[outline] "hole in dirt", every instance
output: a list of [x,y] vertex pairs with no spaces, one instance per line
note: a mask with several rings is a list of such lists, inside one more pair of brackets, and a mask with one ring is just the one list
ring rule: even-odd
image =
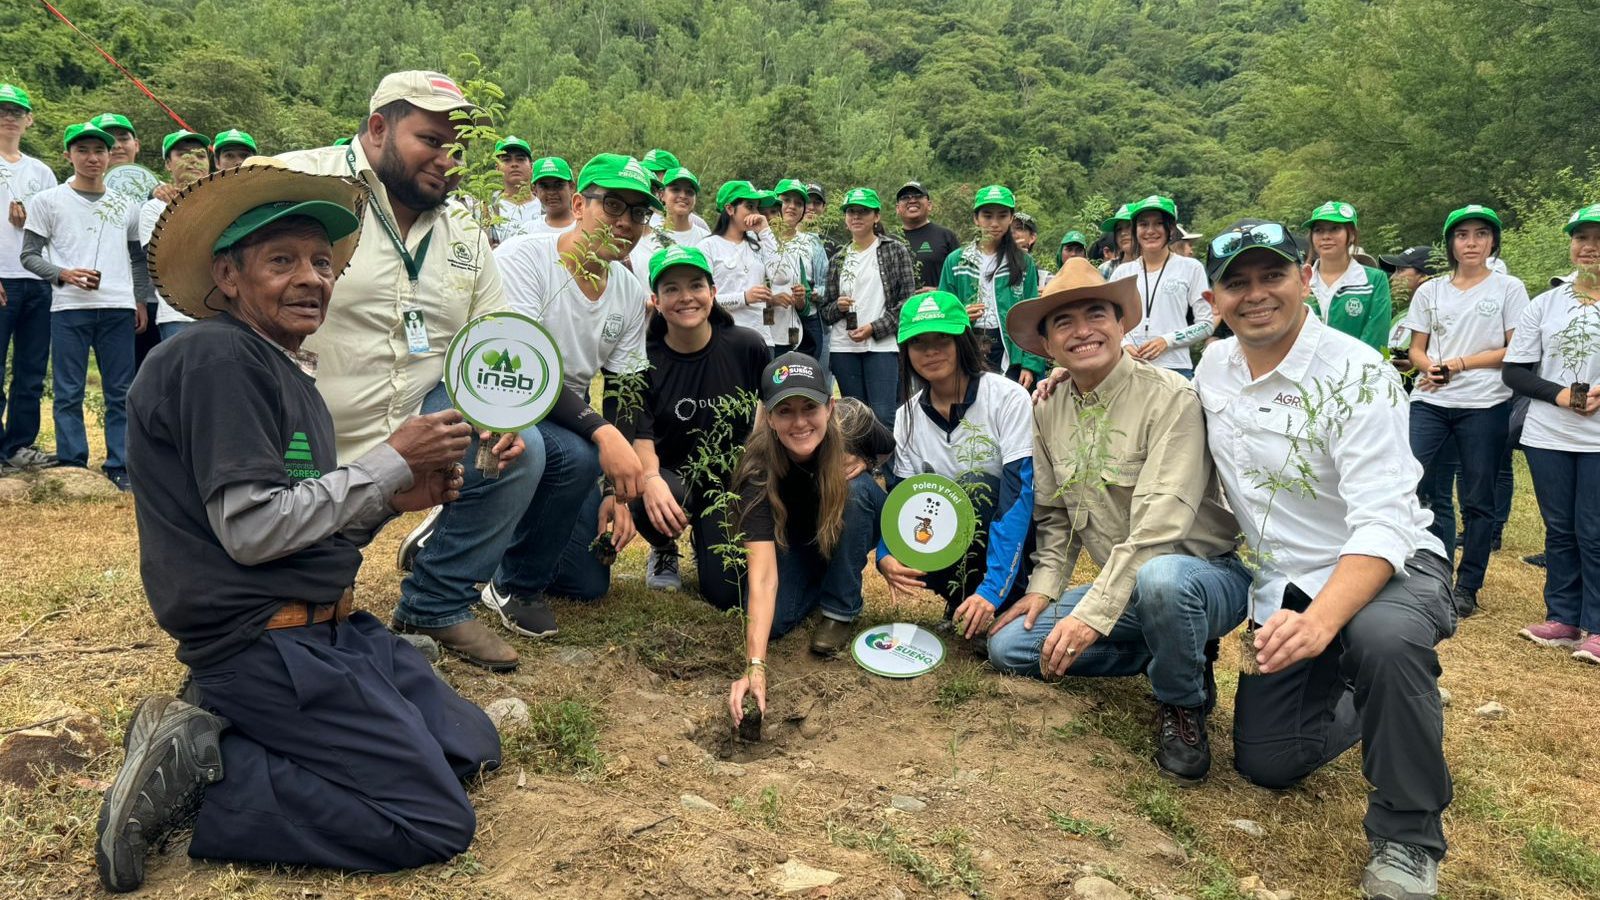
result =
[[823,733],[822,720],[825,708],[819,697],[811,696],[796,697],[791,703],[769,705],[761,725],[759,740],[753,740],[752,728],[735,728],[724,709],[719,709],[701,718],[693,734],[694,742],[720,761],[739,763],[753,762],[787,754],[793,746],[819,736]]

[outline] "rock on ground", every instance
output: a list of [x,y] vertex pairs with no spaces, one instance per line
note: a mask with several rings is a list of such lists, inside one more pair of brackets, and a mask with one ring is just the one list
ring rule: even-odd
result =
[[780,894],[788,894],[831,885],[842,877],[839,873],[813,867],[792,858],[773,868],[771,879]]
[[891,798],[890,806],[897,810],[908,813],[920,813],[926,809],[927,803],[914,797],[903,795],[896,795]]
[[1230,826],[1252,837],[1260,838],[1265,836],[1266,832],[1264,828],[1253,820],[1243,819],[1236,819],[1229,822]]
[[1122,888],[1107,879],[1097,876],[1084,876],[1073,882],[1073,895],[1080,900],[1132,900],[1131,895]]
[[46,485],[53,483],[58,485],[63,496],[71,500],[115,499],[121,496],[121,492],[100,471],[74,467],[58,467],[40,471],[39,483]]
[[19,477],[0,478],[0,504],[23,503],[30,501],[32,491],[31,484],[27,479]]
[[718,811],[719,807],[699,795],[687,793],[680,796],[680,803],[684,809],[694,811]]
[[1494,720],[1499,720],[1504,719],[1509,716],[1509,711],[1501,704],[1497,702],[1491,701],[1477,708],[1475,712],[1477,716],[1485,719]]
[[0,742],[0,783],[15,785],[25,789],[33,789],[53,773],[82,771],[97,757],[111,749],[99,720],[80,711],[61,720],[11,734]]
[[528,725],[530,721],[530,712],[526,703],[519,698],[511,697],[494,701],[484,707],[484,711],[499,732],[503,733]]

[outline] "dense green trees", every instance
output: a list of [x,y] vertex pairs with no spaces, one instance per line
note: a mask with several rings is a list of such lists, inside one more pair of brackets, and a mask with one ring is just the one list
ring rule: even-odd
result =
[[[1175,195],[1189,223],[1210,232],[1244,210],[1297,219],[1331,196],[1358,204],[1371,248],[1433,240],[1444,211],[1471,200],[1497,205],[1513,224],[1548,229],[1552,211],[1596,199],[1595,155],[1600,143],[1600,85],[1587,71],[1600,43],[1600,19],[1572,0],[903,0],[343,0],[255,0],[68,0],[58,5],[200,130],[246,126],[270,152],[321,143],[352,132],[381,73],[410,66],[454,70],[463,51],[477,54],[508,95],[506,129],[577,163],[598,151],[667,146],[712,185],[734,176],[769,183],[783,174],[887,190],[914,176],[931,185],[942,219],[963,227],[972,190],[988,181],[1008,182],[1043,223],[1044,247],[1064,230],[1089,224],[1106,198],[1127,199],[1158,191]],[[36,96],[40,126],[28,139],[29,151],[58,162],[54,141],[64,125],[109,108],[127,112],[151,145],[172,125],[81,40],[30,0],[0,8],[0,79],[21,82]],[[1561,265],[1559,241],[1514,229],[1506,250],[1513,267],[1535,281]]]

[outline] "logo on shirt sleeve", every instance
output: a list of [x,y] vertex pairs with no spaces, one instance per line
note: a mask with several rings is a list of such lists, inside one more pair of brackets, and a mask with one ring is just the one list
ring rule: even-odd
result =
[[297,481],[319,478],[322,473],[314,464],[311,446],[306,433],[297,431],[292,434],[289,444],[283,455],[286,473],[292,479]]

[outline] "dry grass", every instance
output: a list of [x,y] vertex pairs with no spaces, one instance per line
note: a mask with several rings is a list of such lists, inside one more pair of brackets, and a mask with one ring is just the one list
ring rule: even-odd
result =
[[[790,639],[774,650],[775,696],[827,710],[828,733],[815,741],[800,738],[789,720],[770,748],[740,756],[723,741],[720,706],[738,652],[738,622],[690,598],[651,594],[638,585],[643,553],[630,547],[612,598],[600,606],[562,606],[564,632],[555,646],[526,647],[523,670],[503,679],[448,663],[444,676],[479,703],[510,694],[550,702],[551,723],[522,759],[477,789],[481,832],[472,852],[447,865],[389,878],[214,865],[172,855],[155,870],[157,896],[310,897],[748,896],[769,891],[762,873],[790,853],[845,874],[832,897],[882,897],[893,887],[911,896],[1062,896],[1077,873],[1093,869],[1144,895],[1165,888],[1205,900],[1237,897],[1234,875],[1255,874],[1302,897],[1351,897],[1366,852],[1360,825],[1367,792],[1354,751],[1291,792],[1271,793],[1248,786],[1231,772],[1229,673],[1212,730],[1217,763],[1204,786],[1180,789],[1153,776],[1143,683],[1070,680],[1060,688],[994,676],[962,656],[931,678],[905,683],[870,678],[843,662],[817,663]],[[1443,872],[1446,897],[1576,899],[1600,896],[1600,821],[1592,813],[1600,744],[1587,734],[1600,673],[1515,638],[1515,629],[1542,616],[1542,573],[1519,562],[1542,543],[1526,470],[1519,470],[1519,494],[1506,546],[1492,563],[1480,613],[1440,650],[1454,705],[1447,712],[1447,750],[1458,794],[1445,822],[1453,848]],[[131,501],[90,505],[46,504],[0,507],[8,542],[0,555],[0,653],[48,648],[47,655],[0,660],[0,730],[38,721],[75,706],[100,717],[113,744],[139,696],[176,688],[182,672],[142,600]],[[80,776],[57,776],[33,791],[0,788],[0,896],[94,896],[91,841],[99,797],[92,779],[109,777],[121,753],[112,752]],[[357,583],[362,605],[385,616],[398,592],[392,552],[412,517],[381,534]],[[1160,828],[1190,849],[1191,863],[1179,870],[1151,864],[1147,851]],[[920,818],[884,814],[887,795],[901,791],[928,797],[939,814]],[[868,587],[869,617],[936,616],[937,607],[896,610],[876,576]],[[678,794],[699,793],[723,809],[710,817],[684,813]],[[594,666],[560,665],[554,658],[562,645],[590,651]],[[1505,721],[1482,721],[1472,710],[1492,699],[1512,710]],[[1241,817],[1258,821],[1269,836],[1252,839],[1226,824]],[[84,656],[71,648],[146,644],[148,648]]]

